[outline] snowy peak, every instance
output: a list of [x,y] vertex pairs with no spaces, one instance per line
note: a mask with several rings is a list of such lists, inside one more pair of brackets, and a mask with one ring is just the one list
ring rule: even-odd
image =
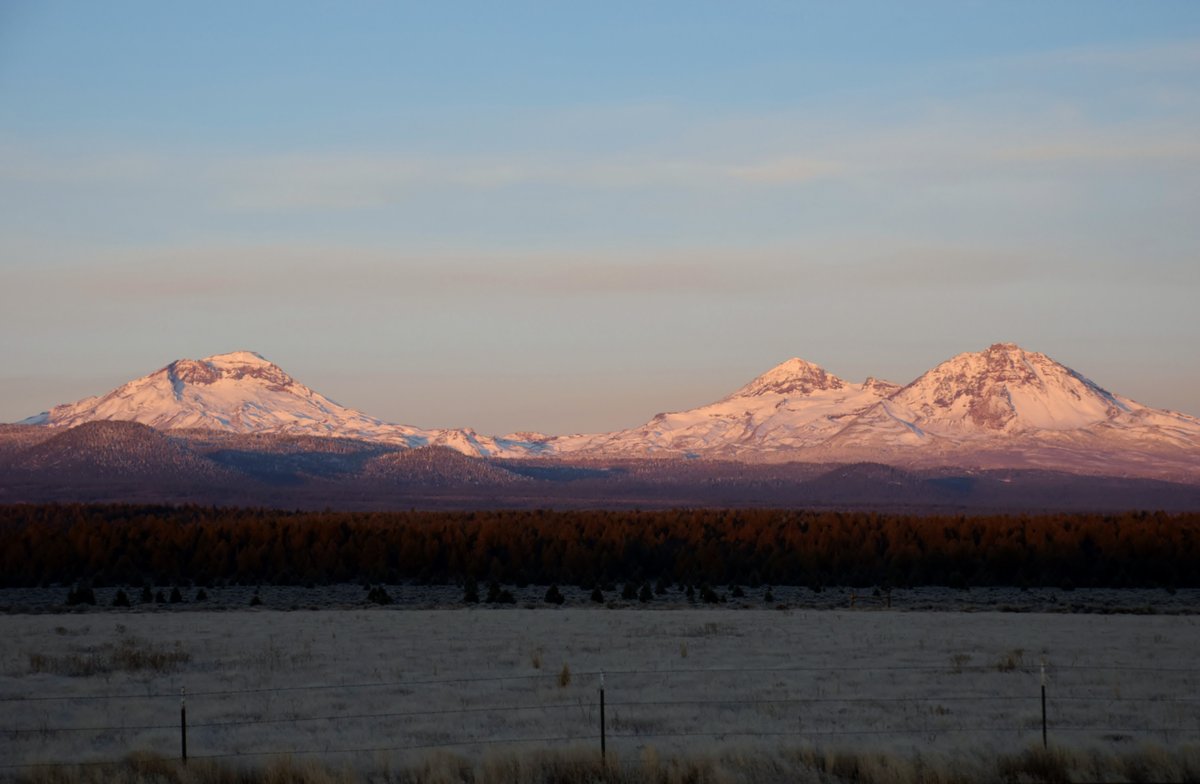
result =
[[237,366],[274,365],[259,353],[247,350],[238,351],[206,357],[202,361],[215,365],[228,366]]
[[91,421],[133,421],[159,429],[180,428],[205,428],[237,432],[275,432],[331,434],[342,428],[360,431],[383,423],[342,407],[292,379],[286,372],[254,352],[241,351],[198,360],[180,359],[148,375],[126,383],[105,395],[58,406],[30,422],[55,427],[71,427]]
[[868,377],[863,383],[861,389],[865,392],[869,392],[882,397],[890,396],[901,389],[901,385],[881,379],[873,377]]
[[925,428],[1001,432],[1074,429],[1109,420],[1131,410],[1130,405],[1076,372],[1040,353],[1030,352],[1012,343],[997,343],[980,352],[960,354],[942,363],[891,396],[889,400],[913,414],[913,422]]
[[614,433],[556,438],[547,442],[557,454],[590,453],[629,456],[675,455],[756,460],[770,457],[776,460],[822,442],[844,427],[845,419],[880,401],[897,387],[886,382],[860,386],[848,383],[811,362],[796,358],[781,363],[723,399],[699,408],[657,415],[642,426]]
[[787,396],[806,395],[819,391],[842,390],[848,385],[843,380],[829,373],[819,366],[799,358],[792,358],[776,366],[732,394],[729,398],[740,398],[757,397],[770,394]]
[[355,439],[415,447],[441,443],[469,455],[522,456],[537,449],[539,445],[516,440],[498,440],[467,430],[426,430],[404,425],[388,423],[339,404],[305,386],[256,352],[242,350],[199,359],[179,359],[148,375],[129,382],[103,396],[84,399],[24,420],[23,424],[70,429],[84,423],[110,421],[136,422],[156,429],[200,429],[239,433],[266,433]]

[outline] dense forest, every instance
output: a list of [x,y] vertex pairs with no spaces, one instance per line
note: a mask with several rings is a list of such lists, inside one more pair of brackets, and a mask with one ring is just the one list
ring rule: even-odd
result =
[[386,513],[304,512],[191,506],[171,507],[116,505],[0,505],[0,586],[26,586],[87,581],[94,585],[183,584],[314,584],[349,581],[455,583],[470,579],[517,584],[573,584],[588,587],[604,582],[662,580],[691,584],[855,585],[1187,587],[1200,586],[1200,515],[1139,512],[1111,515],[1063,514],[1008,516],[913,516],[857,512],[768,510],[400,512]]

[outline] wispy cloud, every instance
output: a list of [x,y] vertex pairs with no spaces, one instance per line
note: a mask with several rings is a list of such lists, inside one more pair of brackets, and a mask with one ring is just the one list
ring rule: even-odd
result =
[[[790,187],[882,177],[919,187],[942,180],[984,175],[1021,176],[1021,167],[1047,164],[1112,167],[1133,164],[1193,165],[1200,162],[1200,147],[1189,124],[1165,123],[1105,127],[1077,119],[1043,117],[1012,120],[953,115],[918,119],[884,129],[852,129],[807,138],[791,149],[781,147],[753,157],[703,150],[683,151],[671,157],[652,150],[613,157],[572,155],[546,156],[507,154],[444,157],[403,155],[388,151],[344,153],[318,151],[263,155],[220,155],[104,153],[62,155],[10,145],[0,147],[0,187],[86,188],[98,191],[114,190],[126,199],[172,187],[211,209],[245,212],[344,211],[418,202],[428,194],[500,192],[514,188],[535,187],[606,193],[648,189],[683,192]],[[753,146],[732,138],[723,145],[732,148]],[[786,125],[792,119],[784,115],[774,122]]]
[[1122,45],[1065,47],[1042,52],[1008,56],[999,61],[1010,65],[1038,69],[1054,67],[1068,67],[1118,69],[1126,71],[1152,72],[1187,70],[1200,68],[1200,39],[1181,39],[1177,40],[1139,42]]
[[572,251],[513,254],[474,250],[420,254],[359,247],[228,246],[112,251],[90,259],[86,265],[27,266],[8,272],[12,285],[56,290],[69,297],[85,293],[114,303],[151,301],[237,303],[304,301],[443,302],[503,298],[515,301],[544,301],[545,297],[635,300],[646,295],[658,299],[752,295],[763,297],[822,297],[824,289],[849,287],[861,292],[919,290],[924,292],[1074,278],[1087,268],[1094,277],[1106,274],[1089,260],[1043,254],[1035,258],[1002,249],[962,246],[905,246],[866,240],[858,243],[793,248],[735,249],[686,249],[651,253],[590,253]]
[[832,161],[794,156],[738,162],[721,162],[628,155],[617,158],[540,157],[506,156],[452,158],[416,158],[398,157],[388,154],[298,155],[225,161],[210,170],[210,175],[223,194],[228,206],[238,209],[341,208],[367,207],[395,203],[430,188],[485,191],[527,186],[547,186],[570,189],[617,190],[652,188],[709,188],[736,185],[798,184],[834,174],[837,167]]
[[729,161],[630,154],[614,157],[496,155],[443,157],[400,155],[389,151],[344,153],[319,152],[255,155],[158,155],[115,152],[90,155],[63,155],[11,146],[0,147],[0,184],[53,186],[110,186],[134,190],[168,183],[207,192],[213,205],[235,210],[272,211],[369,208],[401,202],[431,190],[493,191],[524,186],[539,186],[606,191],[651,188],[708,188],[797,184],[835,175],[838,167],[834,161],[794,154]]

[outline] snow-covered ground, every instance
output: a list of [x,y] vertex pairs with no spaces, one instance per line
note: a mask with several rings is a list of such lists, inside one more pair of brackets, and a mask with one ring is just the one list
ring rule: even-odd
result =
[[137,749],[172,755],[179,753],[180,688],[186,688],[189,756],[232,755],[252,765],[282,751],[360,768],[399,765],[443,747],[468,757],[530,746],[598,748],[600,672],[605,672],[606,728],[610,753],[636,759],[648,746],[665,753],[744,747],[816,744],[900,751],[978,748],[1009,752],[1041,743],[1040,661],[1047,662],[1049,731],[1051,743],[1121,749],[1146,741],[1168,746],[1200,742],[1200,621],[1194,615],[1160,616],[901,611],[860,605],[852,610],[538,608],[417,609],[397,607],[283,612],[267,609],[21,614],[0,616],[0,765],[115,759]]

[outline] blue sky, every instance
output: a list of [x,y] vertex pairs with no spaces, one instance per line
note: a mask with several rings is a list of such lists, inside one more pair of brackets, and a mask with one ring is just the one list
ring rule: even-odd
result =
[[423,426],[473,426],[484,432],[605,430],[637,424],[658,411],[708,403],[793,355],[857,382],[870,373],[904,383],[950,355],[1008,340],[1053,356],[1112,390],[1151,405],[1200,413],[1200,3],[912,3],[76,3],[8,1],[0,9],[0,419],[7,422],[110,387],[178,359],[250,347],[335,399],[386,419]]

